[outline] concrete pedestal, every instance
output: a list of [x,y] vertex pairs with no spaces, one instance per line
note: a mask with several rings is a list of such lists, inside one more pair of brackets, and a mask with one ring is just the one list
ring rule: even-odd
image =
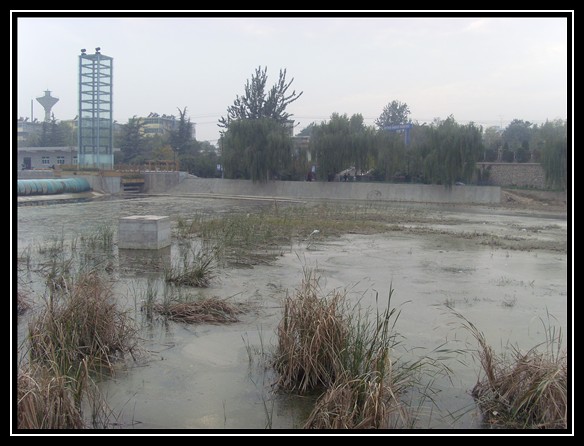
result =
[[159,249],[170,246],[171,242],[171,235],[170,220],[168,216],[145,215],[136,215],[134,216],[124,217],[119,219],[118,242],[118,247],[122,249]]

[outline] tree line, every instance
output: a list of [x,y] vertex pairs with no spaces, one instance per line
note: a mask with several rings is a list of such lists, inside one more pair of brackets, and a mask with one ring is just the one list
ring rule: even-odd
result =
[[293,81],[286,81],[286,70],[280,70],[278,82],[267,89],[267,68],[259,67],[245,85],[244,94],[236,98],[218,124],[222,129],[219,144],[227,178],[245,178],[257,181],[267,181],[275,178],[300,180],[315,165],[317,170],[316,178],[325,181],[333,181],[338,173],[350,168],[369,179],[385,181],[409,181],[449,185],[459,182],[485,182],[475,164],[480,161],[518,162],[539,161],[543,167],[549,187],[565,188],[567,183],[567,122],[563,120],[548,121],[539,125],[515,118],[504,130],[494,126],[485,128],[472,122],[466,124],[458,123],[452,115],[444,119],[435,119],[431,124],[411,122],[408,104],[395,100],[387,104],[373,126],[365,125],[362,114],[352,115],[333,113],[328,121],[314,122],[300,132],[298,136],[310,136],[308,150],[305,154],[296,150],[291,137],[292,115],[285,111],[287,106],[299,98],[303,93],[287,93]]
[[[244,86],[244,93],[237,97],[217,123],[221,129],[218,149],[209,143],[192,138],[192,124],[187,115],[187,108],[179,109],[178,127],[168,133],[145,137],[143,120],[134,116],[115,133],[114,145],[122,150],[115,153],[115,164],[142,164],[150,160],[178,160],[182,169],[201,177],[243,178],[261,182],[274,179],[304,180],[311,171],[310,177],[323,181],[333,180],[338,173],[351,168],[367,179],[381,181],[406,181],[450,185],[459,182],[485,182],[475,164],[479,162],[540,162],[544,170],[548,186],[566,189],[568,153],[567,120],[556,119],[539,125],[516,118],[503,129],[496,126],[484,128],[472,122],[466,124],[458,123],[452,115],[444,119],[436,119],[430,124],[411,122],[408,104],[394,99],[386,105],[373,125],[365,125],[363,115],[333,113],[327,121],[309,123],[297,136],[310,136],[308,151],[300,150],[292,138],[294,120],[287,107],[302,96],[303,92],[289,91],[294,79],[286,80],[287,72],[281,69],[276,84],[268,86],[267,68],[258,67]],[[31,146],[65,146],[77,144],[73,128],[52,118],[51,122],[43,123],[41,133],[32,135],[26,143]],[[408,130],[395,127],[409,125]],[[317,174],[312,175],[313,165]]]

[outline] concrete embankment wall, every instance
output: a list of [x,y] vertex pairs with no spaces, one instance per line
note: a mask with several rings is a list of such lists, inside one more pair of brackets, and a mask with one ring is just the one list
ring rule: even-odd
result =
[[438,185],[403,184],[344,182],[306,182],[274,181],[266,183],[254,183],[248,180],[206,179],[198,178],[185,178],[176,186],[166,190],[148,190],[149,193],[166,192],[173,194],[207,194],[297,198],[312,199],[336,199],[417,202],[448,203],[467,203],[488,204],[501,203],[501,188],[497,186],[458,186],[446,187]]
[[121,192],[121,184],[119,176],[107,176],[91,175],[87,175],[83,177],[86,178],[91,186],[92,190],[100,193],[109,194],[117,194]]

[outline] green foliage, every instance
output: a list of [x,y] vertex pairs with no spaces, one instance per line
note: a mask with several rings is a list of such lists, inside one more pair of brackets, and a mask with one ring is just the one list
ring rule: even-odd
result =
[[405,124],[410,122],[408,117],[411,113],[407,104],[396,100],[394,100],[385,106],[381,115],[375,120],[375,124],[380,128],[393,125]]
[[69,123],[61,121],[59,122],[53,117],[51,121],[40,123],[40,131],[33,131],[28,134],[27,139],[24,143],[19,145],[27,147],[56,147],[77,146],[77,134],[74,128]]
[[502,141],[507,144],[512,151],[515,151],[521,147],[528,149],[531,141],[533,124],[528,121],[518,120],[520,119],[515,119],[504,129],[502,136]]
[[181,259],[178,263],[165,270],[165,281],[179,285],[207,288],[216,274],[216,264],[213,254],[206,251],[198,251],[192,249],[183,251]]
[[175,156],[175,153],[169,144],[152,150],[151,156],[151,159],[156,160],[173,160]]
[[222,138],[222,155],[225,173],[228,178],[245,178],[263,182],[278,176],[280,170],[287,166],[291,158],[292,143],[287,131],[277,120],[268,118],[260,118],[256,119],[243,119],[231,121],[229,128]]
[[375,145],[376,134],[374,130],[363,125],[363,116],[355,113],[350,119],[346,114],[342,115],[333,112],[330,120],[314,127],[310,143],[310,149],[319,161],[320,179],[325,180],[333,180],[335,174],[350,167],[354,167],[358,170],[368,170],[371,159],[375,156]]
[[298,136],[311,136],[314,129],[317,125],[315,122],[313,122],[311,123],[300,131],[297,135]]
[[144,142],[143,129],[144,125],[142,121],[134,115],[133,117],[128,120],[128,123],[123,125],[121,131],[119,145],[122,153],[121,162],[124,163],[141,163],[145,161],[150,157],[143,151]]
[[515,158],[518,163],[522,163],[529,162],[530,160],[530,154],[529,150],[523,147],[521,147],[516,150],[515,154]]
[[182,110],[178,109],[180,118],[179,119],[179,123],[177,129],[170,132],[170,144],[173,150],[178,150],[180,154],[180,152],[186,150],[192,143],[192,124],[189,118],[186,117],[187,106]]
[[250,80],[246,81],[244,97],[237,96],[233,105],[229,106],[227,110],[227,117],[220,117],[218,125],[223,128],[229,129],[232,122],[244,119],[258,119],[269,118],[281,124],[285,124],[292,115],[286,112],[287,106],[298,99],[302,95],[301,91],[298,95],[294,90],[290,95],[287,92],[294,79],[286,83],[286,70],[280,69],[279,78],[278,82],[267,91],[267,67],[264,68],[258,67]]
[[292,144],[287,126],[290,122],[291,113],[286,112],[286,107],[300,97],[302,93],[287,93],[293,81],[286,82],[286,70],[280,70],[278,82],[267,91],[267,67],[263,69],[260,66],[246,83],[244,97],[237,96],[233,105],[227,108],[227,117],[220,117],[218,125],[225,129],[221,135],[221,148],[225,175],[230,178],[250,178],[254,181],[266,181],[279,176],[281,170],[289,165],[291,157]]
[[486,149],[485,152],[484,157],[484,161],[489,162],[495,162],[497,159],[498,154],[496,150],[492,149]]
[[424,177],[434,183],[447,185],[451,185],[457,181],[468,182],[473,175],[475,163],[483,155],[482,129],[471,123],[464,125],[458,124],[452,115],[450,117],[436,125],[431,125],[429,152],[424,159]]
[[209,178],[220,176],[220,172],[217,170],[217,166],[220,162],[219,158],[215,151],[208,151],[202,150],[194,154],[184,155],[179,158],[181,170],[200,177]]
[[545,172],[546,180],[549,187],[566,189],[567,185],[567,165],[568,155],[567,132],[567,122],[559,119],[554,121],[547,121],[537,129],[535,139],[538,150],[541,154],[541,164]]
[[485,129],[483,135],[483,144],[485,147],[486,152],[490,153],[489,157],[492,158],[492,153],[496,154],[495,155],[494,159],[489,159],[485,159],[485,161],[495,161],[497,157],[498,149],[502,146],[503,142],[502,136],[502,132],[498,126],[490,126]]
[[376,171],[379,179],[386,181],[392,181],[396,175],[407,169],[406,162],[406,149],[403,135],[382,130],[377,133],[375,140],[377,148],[377,158]]

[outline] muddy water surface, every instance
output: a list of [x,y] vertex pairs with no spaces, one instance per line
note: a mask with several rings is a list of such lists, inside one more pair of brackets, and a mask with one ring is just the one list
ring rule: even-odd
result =
[[[267,362],[275,344],[274,332],[281,315],[281,299],[299,285],[305,268],[317,269],[323,290],[341,289],[364,307],[385,306],[389,292],[393,289],[391,305],[402,310],[395,329],[404,338],[393,354],[402,361],[428,356],[451,368],[448,376],[434,376],[435,405],[427,404],[420,413],[417,428],[484,428],[470,394],[480,371],[472,353],[477,341],[464,329],[454,310],[473,323],[497,352],[509,352],[514,348],[528,349],[545,341],[546,328],[553,324],[567,333],[569,299],[567,277],[567,221],[552,214],[531,215],[484,208],[411,207],[430,218],[423,223],[406,220],[388,233],[368,235],[350,234],[333,238],[323,235],[313,243],[302,242],[282,248],[282,254],[275,263],[247,268],[225,268],[208,289],[192,291],[198,295],[223,297],[250,304],[251,310],[241,317],[241,322],[229,325],[190,325],[147,319],[140,308],[148,282],[155,283],[161,272],[151,253],[114,250],[116,296],[130,309],[139,327],[145,352],[142,358],[100,384],[121,427],[144,429],[228,429],[299,428],[309,412],[313,399],[279,395],[272,391],[273,374]],[[31,249],[61,235],[68,239],[106,225],[116,228],[119,217],[143,214],[169,215],[175,223],[179,216],[187,220],[201,213],[247,212],[272,204],[264,202],[177,197],[146,197],[138,198],[18,207],[18,250]],[[176,244],[157,255],[167,262],[179,254]],[[407,216],[408,206],[395,206],[395,210]]]

